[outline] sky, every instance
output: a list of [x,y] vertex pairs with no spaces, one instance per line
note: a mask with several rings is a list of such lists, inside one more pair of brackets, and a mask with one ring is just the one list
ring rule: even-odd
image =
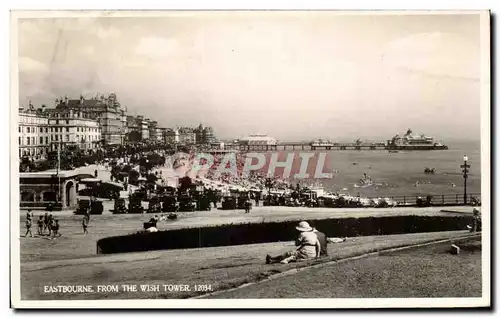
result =
[[172,12],[162,17],[128,17],[68,18],[22,19],[19,24],[19,103],[26,106],[29,100],[37,107],[43,104],[53,108],[55,99],[61,96],[78,99],[81,93],[87,98],[114,92],[129,114],[150,117],[164,127],[210,125],[219,138],[239,138],[255,133],[265,133],[280,140],[310,140],[318,138],[337,140],[387,140],[397,133],[402,134],[409,128],[416,132],[434,136],[437,140],[458,139],[480,140],[480,32],[479,15],[472,14],[450,15],[340,15],[329,12]]

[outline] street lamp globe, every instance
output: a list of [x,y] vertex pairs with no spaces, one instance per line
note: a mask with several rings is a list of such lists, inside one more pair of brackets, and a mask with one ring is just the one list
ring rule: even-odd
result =
[[463,158],[466,163],[468,160],[468,156],[466,155],[465,154]]

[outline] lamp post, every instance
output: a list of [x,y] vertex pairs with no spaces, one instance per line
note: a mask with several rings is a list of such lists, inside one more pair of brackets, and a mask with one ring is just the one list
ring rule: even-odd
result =
[[463,160],[464,160],[464,164],[460,166],[462,169],[464,181],[464,205],[468,204],[467,203],[467,184],[468,172],[469,172],[468,168],[470,168],[470,165],[467,164],[468,160],[468,159],[467,155],[464,155]]

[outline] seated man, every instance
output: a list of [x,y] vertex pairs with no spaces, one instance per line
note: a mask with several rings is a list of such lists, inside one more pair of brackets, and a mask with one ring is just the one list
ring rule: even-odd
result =
[[320,256],[328,256],[328,251],[327,246],[329,242],[328,239],[325,234],[319,231],[315,228],[313,228],[313,232],[317,235],[318,240],[320,244]]
[[315,258],[320,256],[321,248],[320,243],[316,234],[306,221],[303,221],[295,228],[300,232],[296,241],[295,245],[299,247],[293,252],[287,252],[281,255],[274,257],[272,257],[269,255],[266,256],[266,264],[276,263],[279,262],[285,264],[290,262],[311,259]]

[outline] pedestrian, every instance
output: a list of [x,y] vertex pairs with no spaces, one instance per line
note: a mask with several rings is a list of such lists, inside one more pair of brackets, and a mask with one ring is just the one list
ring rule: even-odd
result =
[[26,232],[25,237],[27,237],[28,233],[29,233],[32,238],[33,236],[33,235],[31,231],[32,222],[31,218],[27,218],[26,221],[25,225],[26,227]]
[[481,220],[480,211],[476,208],[473,209],[473,214],[472,225],[467,225],[467,227],[470,231],[471,232],[481,231]]
[[84,214],[87,219],[87,223],[89,223],[90,219],[91,209],[91,204],[90,204],[85,211],[85,214]]
[[43,219],[44,219],[44,225],[43,232],[45,232],[48,228],[49,223],[48,212],[45,212]]
[[43,235],[44,221],[44,219],[42,215],[40,215],[38,221],[37,220],[38,230],[38,235]]
[[250,213],[251,208],[252,206],[250,200],[246,200],[248,201],[245,201],[245,213]]
[[53,223],[54,219],[51,213],[49,213],[48,218],[48,229],[49,233],[48,231],[48,236],[50,237],[52,233]]
[[33,214],[30,209],[29,209],[27,213],[27,214],[26,218],[30,220],[34,219],[33,218]]
[[297,247],[296,251],[287,252],[281,255],[274,257],[269,256],[271,255],[266,255],[266,264],[276,263],[281,262],[279,263],[286,264],[292,262],[311,259],[319,257],[321,252],[321,246],[317,235],[313,232],[313,228],[305,221],[301,221],[296,228],[299,233],[295,243]]
[[88,234],[88,230],[87,229],[89,221],[87,217],[84,215],[82,219],[83,234]]
[[255,203],[257,207],[259,206],[260,194],[261,193],[256,193],[255,196]]
[[53,238],[59,237],[62,235],[59,232],[59,220],[55,219],[53,219],[53,223],[51,227],[53,235],[52,239]]

